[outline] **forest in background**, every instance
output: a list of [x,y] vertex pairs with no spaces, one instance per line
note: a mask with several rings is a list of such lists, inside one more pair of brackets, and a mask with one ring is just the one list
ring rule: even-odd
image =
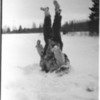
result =
[[[90,8],[89,9],[91,10],[91,14],[89,16],[89,20],[84,20],[80,21],[82,20],[79,21],[73,20],[69,22],[66,21],[61,27],[61,31],[63,34],[67,34],[71,32],[89,32],[90,37],[91,36],[95,36],[93,35],[98,36],[99,36],[99,0],[92,0],[93,4],[94,5]],[[2,29],[2,33],[8,34],[10,33],[14,34],[12,33],[42,33],[43,31],[43,24],[40,24],[38,28],[36,25],[37,24],[33,22],[32,27],[33,28],[22,28],[21,24],[18,29],[15,27],[13,27],[12,31],[9,26],[8,28],[7,26],[3,28]]]

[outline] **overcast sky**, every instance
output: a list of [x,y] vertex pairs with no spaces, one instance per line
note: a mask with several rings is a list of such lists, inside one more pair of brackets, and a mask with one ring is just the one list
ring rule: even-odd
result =
[[[44,14],[40,9],[40,7],[44,7],[48,6],[50,8],[50,12],[52,17],[52,21],[54,18],[54,9],[53,0],[2,0],[3,2],[3,6],[2,10],[3,16],[2,14],[3,18],[2,16],[3,24],[3,28],[4,26],[15,27],[13,26],[19,27],[19,25],[22,25],[22,27],[30,27],[28,28],[32,27],[32,23],[35,22],[37,26],[41,23],[43,23],[44,15]],[[62,15],[63,19],[62,20],[62,25],[65,21],[76,20],[83,20],[88,19],[89,14],[91,13],[89,9],[92,5],[92,4],[91,0],[58,0],[59,4],[60,3],[62,11]]]

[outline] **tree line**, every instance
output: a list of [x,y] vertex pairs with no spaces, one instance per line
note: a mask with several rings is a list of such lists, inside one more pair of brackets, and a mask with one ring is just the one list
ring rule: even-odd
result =
[[32,28],[22,28],[22,25],[19,25],[19,28],[13,27],[12,31],[9,26],[8,28],[7,26],[2,29],[2,32],[5,33],[39,33],[43,32],[43,25],[41,23],[38,28],[37,26],[36,28],[36,24],[34,23],[32,24]]
[[93,35],[99,36],[99,0],[92,0],[93,5],[91,6],[93,7],[89,8],[91,12],[91,14],[89,16],[89,20],[83,21],[70,21],[69,23],[67,22],[63,25],[61,31],[62,29],[63,34],[67,34],[69,32],[75,32],[80,31],[78,32],[84,31],[88,31],[90,36],[95,36]]
[[89,26],[88,25],[89,21],[87,20],[85,21],[70,21],[69,23],[67,22],[62,26],[61,31],[64,33],[62,34],[66,34],[70,32],[81,32],[85,31],[83,32],[87,31],[85,32],[89,31]]
[[[61,33],[62,31],[64,35],[65,34],[69,32],[83,31],[88,31],[88,21],[71,21],[68,23],[69,22],[65,22],[65,24],[63,24],[61,28]],[[38,28],[37,26],[36,28],[36,24],[34,23],[32,28],[22,28],[21,24],[18,29],[15,27],[14,27],[11,32],[11,29],[9,27],[5,27],[5,29],[3,29],[3,32],[6,33],[26,33],[24,32],[28,33],[32,32],[33,33],[38,33],[39,31],[39,33],[43,32],[43,26],[41,23]]]
[[[91,14],[89,16],[89,20],[80,21],[76,21],[74,20],[73,22],[73,20],[69,22],[66,21],[61,27],[61,32],[63,32],[63,34],[66,34],[70,32],[86,32],[88,31],[90,36],[98,35],[97,36],[99,35],[99,0],[92,0],[93,4],[91,8],[89,8],[91,12]],[[39,27],[38,26],[37,28],[35,23],[33,23],[32,28],[22,28],[21,24],[18,29],[17,29],[15,26],[11,32],[11,29],[8,27],[7,27],[3,29],[2,28],[4,34],[5,33],[39,33],[43,32],[43,24],[40,24]]]

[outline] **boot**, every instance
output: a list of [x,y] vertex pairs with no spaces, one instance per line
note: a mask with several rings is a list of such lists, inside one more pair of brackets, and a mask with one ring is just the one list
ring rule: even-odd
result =
[[58,0],[54,0],[54,3],[53,1],[55,8],[55,12],[60,14],[61,12],[60,6],[58,2],[56,1]]
[[43,11],[44,11],[45,15],[46,16],[50,15],[49,11],[49,7],[43,8],[44,7],[39,8]]
[[54,0],[54,3],[53,1],[55,8],[56,9],[60,9],[60,6],[58,2],[56,1],[58,0]]

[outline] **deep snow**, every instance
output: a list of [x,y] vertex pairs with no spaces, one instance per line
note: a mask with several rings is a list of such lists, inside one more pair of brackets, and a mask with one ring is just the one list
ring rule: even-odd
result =
[[42,34],[13,34],[7,35],[9,34],[3,34],[2,37],[2,79],[1,81],[2,85],[1,100],[98,100],[98,67],[99,67],[98,63],[99,41],[97,37],[79,36],[71,36],[63,35],[62,38],[64,43],[64,47],[63,52],[67,54],[70,60],[71,64],[71,69],[69,74],[66,74],[62,76],[56,75],[58,74],[52,73],[46,74],[40,71],[39,63],[40,59],[35,47],[37,39],[41,39],[43,46],[44,44],[43,38]]

